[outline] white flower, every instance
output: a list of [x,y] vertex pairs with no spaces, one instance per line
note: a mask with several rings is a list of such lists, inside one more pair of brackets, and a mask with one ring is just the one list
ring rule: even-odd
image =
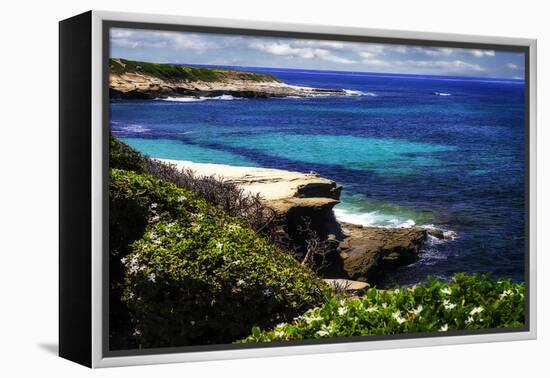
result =
[[147,278],[148,278],[148,280],[152,282],[156,282],[156,277],[155,273],[150,273]]
[[513,295],[513,294],[512,290],[506,290],[500,294],[500,298],[504,298],[504,297]]
[[320,330],[316,332],[316,335],[321,337],[328,336],[329,334],[329,332],[325,330]]
[[449,325],[445,324],[439,329],[440,332],[444,332],[448,331],[448,326]]
[[469,316],[466,321],[466,324],[469,324],[473,322],[474,320],[472,316]]
[[445,309],[449,310],[455,308],[457,305],[453,303],[452,304],[449,300],[445,300],[443,303]]
[[237,282],[237,286],[241,286],[245,284],[245,281],[243,279],[239,279]]
[[223,247],[223,243],[219,242],[217,243],[216,244],[216,248],[221,249]]
[[403,318],[402,319],[400,311],[395,311],[397,312],[392,313],[392,317],[400,324],[404,323],[407,320]]
[[152,203],[150,207],[153,209],[156,209],[157,207],[157,203]]
[[120,258],[122,259],[120,260],[122,264],[126,264],[127,259],[125,256],[124,258]]
[[284,336],[284,331],[275,331],[275,336],[280,338]]
[[442,294],[446,295],[450,295],[452,292],[453,291],[449,288],[444,288],[440,290]]
[[387,303],[383,302],[385,303],[382,303],[382,307],[385,308],[387,308]]
[[478,313],[480,313],[484,310],[483,307],[479,306],[474,308],[470,311],[470,315],[472,315],[472,316]]
[[172,223],[168,223],[166,226],[166,231],[169,232],[171,231],[172,227],[174,227],[175,223],[176,222],[170,222]]
[[417,316],[422,312],[423,308],[422,304],[421,306],[420,304],[417,308],[410,311],[412,313],[416,316]]
[[309,324],[315,321],[321,321],[324,319],[320,316],[316,316],[312,314],[314,313],[307,314],[307,313],[298,318],[303,320],[308,324]]
[[132,256],[129,262],[128,267],[129,271],[134,274],[138,274],[137,273],[139,270],[138,257],[137,253],[136,255]]
[[399,294],[400,292],[400,291],[397,287],[394,291],[395,294]]
[[341,316],[345,315],[347,312],[348,311],[346,307],[339,307],[338,310],[338,314]]
[[263,295],[267,297],[271,294],[271,290],[270,289],[266,289],[263,291]]
[[329,336],[332,331],[333,331],[332,326],[332,324],[328,326],[324,325],[323,325],[320,330],[316,332],[316,335],[321,337],[328,336]]
[[374,312],[378,311],[378,307],[376,306],[372,306],[374,307],[370,307],[366,309],[365,308],[365,312]]
[[179,201],[180,203],[185,201],[186,199],[186,197],[184,196],[179,196],[177,199],[178,203]]
[[191,320],[190,323],[193,327],[195,325],[195,321]]

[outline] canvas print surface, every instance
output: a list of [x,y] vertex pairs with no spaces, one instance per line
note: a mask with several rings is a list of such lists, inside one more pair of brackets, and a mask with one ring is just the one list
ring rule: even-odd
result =
[[108,344],[111,351],[147,350],[155,348],[305,341],[363,341],[379,337],[428,336],[515,330],[525,326],[526,180],[525,55],[512,49],[466,48],[422,45],[140,29],[114,27],[109,30],[109,295]]

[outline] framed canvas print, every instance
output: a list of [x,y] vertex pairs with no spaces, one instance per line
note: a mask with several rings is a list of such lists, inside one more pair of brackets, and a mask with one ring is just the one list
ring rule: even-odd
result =
[[536,217],[536,41],[524,39],[253,22],[92,11],[60,22],[60,356],[91,367],[128,365],[527,339],[536,337],[535,297]]

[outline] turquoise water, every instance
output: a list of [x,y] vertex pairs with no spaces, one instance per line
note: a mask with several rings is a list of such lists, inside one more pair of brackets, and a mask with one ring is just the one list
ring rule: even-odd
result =
[[121,138],[121,140],[138,150],[147,155],[162,159],[183,160],[191,161],[199,163],[208,163],[225,164],[241,166],[258,166],[255,162],[242,157],[233,153],[206,148],[195,145],[187,145],[177,140],[169,139],[154,139],[132,138]]

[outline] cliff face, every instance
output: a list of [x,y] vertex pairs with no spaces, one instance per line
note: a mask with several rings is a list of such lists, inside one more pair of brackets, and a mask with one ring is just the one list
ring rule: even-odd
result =
[[345,91],[341,89],[328,89],[292,86],[284,83],[272,75],[234,70],[149,63],[130,61],[122,59],[110,59],[109,72],[110,98],[147,99],[174,97],[216,97],[224,95],[230,95],[234,97],[256,98],[279,97],[286,97],[290,96],[301,97],[340,95],[346,95]]
[[339,202],[342,186],[313,172],[309,173],[291,172],[283,170],[251,167],[241,167],[217,164],[204,164],[185,161],[162,160],[167,163],[176,165],[180,169],[191,169],[201,176],[215,175],[237,184],[245,190],[255,194],[259,193],[277,213],[281,226],[280,232],[290,240],[300,239],[305,218],[310,220],[309,228],[323,240],[329,240],[333,250],[326,256],[326,264],[320,271],[320,275],[334,279],[346,279],[374,283],[386,273],[396,268],[416,261],[421,248],[430,233],[433,237],[441,237],[435,232],[417,227],[409,228],[393,228],[367,227],[339,222],[334,216],[333,209]]

